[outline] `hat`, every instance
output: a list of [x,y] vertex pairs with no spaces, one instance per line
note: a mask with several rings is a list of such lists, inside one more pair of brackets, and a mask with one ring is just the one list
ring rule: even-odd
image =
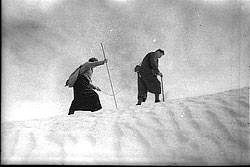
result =
[[164,56],[164,50],[160,49],[158,49],[154,52],[159,52],[163,54]]

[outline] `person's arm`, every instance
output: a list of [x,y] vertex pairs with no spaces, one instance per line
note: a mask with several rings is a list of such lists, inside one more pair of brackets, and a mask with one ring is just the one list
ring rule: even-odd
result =
[[152,54],[150,58],[150,62],[151,66],[152,67],[154,72],[156,75],[160,75],[160,72],[158,66],[158,60],[155,54]]
[[106,63],[107,63],[107,59],[105,59],[102,61],[88,62],[87,61],[86,66],[89,68],[93,68],[97,66],[102,65]]
[[96,67],[97,66],[102,65],[106,63],[107,63],[107,59],[102,60],[104,61],[89,62],[84,63],[80,68],[80,73],[82,73],[89,69],[90,68]]
[[90,89],[94,89],[98,91],[102,91],[101,90],[99,87],[95,86],[91,83],[89,83],[89,87]]
[[86,65],[88,68],[93,68],[97,66],[105,64],[104,63],[104,61],[97,61],[95,62],[87,62]]

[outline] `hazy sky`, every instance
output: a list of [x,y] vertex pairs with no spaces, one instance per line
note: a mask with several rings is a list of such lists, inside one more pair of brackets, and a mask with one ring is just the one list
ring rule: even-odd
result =
[[[168,98],[178,98],[213,93],[248,86],[250,42],[250,2],[245,0],[151,0],[2,0],[2,7],[2,107],[2,111],[7,114],[6,118],[11,115],[39,114],[44,113],[51,114],[56,113],[67,114],[73,95],[73,90],[64,87],[65,82],[72,71],[91,57],[103,58],[100,43],[104,44],[105,53],[109,60],[108,63],[119,106],[135,105],[137,98],[137,76],[133,71],[135,65],[139,63],[146,54],[159,48],[163,49],[166,54],[160,60],[160,69],[164,76],[164,85]],[[94,70],[93,83],[104,91],[99,93],[103,107],[114,107],[112,93],[109,82],[106,66],[101,66]]]

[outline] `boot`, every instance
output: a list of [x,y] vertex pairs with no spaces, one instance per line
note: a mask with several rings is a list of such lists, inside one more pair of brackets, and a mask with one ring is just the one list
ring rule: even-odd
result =
[[160,102],[159,98],[159,94],[155,94],[155,103],[156,103]]
[[139,98],[137,104],[135,105],[142,105],[140,104],[144,101],[143,100],[142,98]]

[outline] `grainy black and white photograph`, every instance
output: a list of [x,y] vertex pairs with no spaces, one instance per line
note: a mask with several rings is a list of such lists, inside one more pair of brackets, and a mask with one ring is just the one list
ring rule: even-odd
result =
[[1,129],[1,165],[133,165],[202,166],[249,165],[250,159],[249,130],[250,28],[250,0],[245,0],[2,0],[2,22]]

